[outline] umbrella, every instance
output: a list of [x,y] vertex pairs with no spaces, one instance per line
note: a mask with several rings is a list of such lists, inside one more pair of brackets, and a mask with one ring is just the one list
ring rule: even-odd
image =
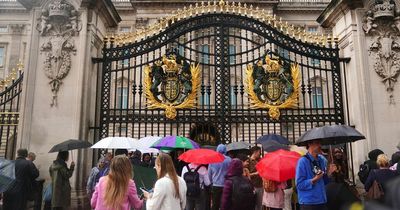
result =
[[141,149],[151,148],[151,147],[153,144],[163,138],[159,136],[145,136],[147,137],[140,138],[137,143],[139,144],[137,144],[140,150]]
[[272,141],[276,141],[281,144],[288,145],[290,144],[289,140],[286,138],[280,135],[274,134],[270,134],[262,136],[257,139],[257,143],[262,144],[263,142]]
[[185,137],[179,136],[166,136],[153,144],[153,145],[150,147],[164,150],[173,149],[195,149],[200,148],[198,144],[195,142]]
[[295,177],[295,173],[297,162],[301,157],[298,153],[290,151],[282,150],[278,150],[278,151],[267,153],[264,157],[260,162],[256,164],[256,168],[259,173],[259,175],[263,178],[270,180],[281,182],[291,179]]
[[208,149],[195,149],[193,150],[189,150],[180,155],[178,158],[179,159],[188,163],[192,163],[200,165],[201,164],[206,164],[223,162],[225,158],[223,155],[218,152]]
[[102,139],[92,146],[91,148],[104,149],[130,149],[137,148],[137,140],[133,138],[127,137],[109,137]]
[[1,158],[0,161],[0,193],[2,193],[8,190],[14,184],[15,180],[15,165],[13,161],[8,160]]
[[308,141],[317,140],[321,140],[321,144],[326,145],[333,145],[347,143],[352,142],[366,138],[363,135],[355,129],[349,126],[345,125],[327,125],[327,126],[313,128],[313,129],[309,130],[300,137],[296,143],[297,145],[304,146],[306,145]]
[[233,142],[227,145],[226,147],[227,151],[240,150],[248,150],[251,146],[251,144],[246,142],[241,141],[239,142]]
[[64,151],[68,151],[76,149],[87,148],[91,146],[92,146],[92,144],[86,141],[71,139],[70,139],[63,142],[53,146],[49,152],[49,153],[56,152]]
[[296,145],[290,145],[290,149],[288,150],[293,151],[298,153],[302,156],[303,156],[308,152],[306,148],[304,147],[300,147]]
[[289,149],[287,145],[285,145],[281,144],[274,140],[269,140],[271,141],[264,141],[262,144],[263,150],[267,152],[273,152],[281,149],[286,150],[288,150]]

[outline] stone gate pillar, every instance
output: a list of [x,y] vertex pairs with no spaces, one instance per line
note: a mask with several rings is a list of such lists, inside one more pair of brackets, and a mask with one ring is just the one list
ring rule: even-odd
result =
[[[29,49],[25,65],[24,86],[21,108],[21,118],[17,148],[23,147],[37,154],[36,164],[40,171],[40,177],[49,179],[48,169],[57,154],[48,152],[53,145],[68,139],[77,139],[93,141],[90,137],[89,127],[93,125],[96,94],[97,66],[92,61],[92,57],[101,57],[102,44],[107,28],[116,26],[121,19],[110,1],[106,0],[47,0],[37,1],[19,0],[31,13],[31,27],[28,44]],[[87,171],[92,166],[91,150],[82,151],[74,150],[72,159],[77,163],[72,182],[73,188],[82,189],[87,175]]]
[[331,28],[334,35],[339,38],[339,47],[341,51],[341,57],[352,58],[346,66],[346,70],[349,106],[349,122],[364,134],[368,139],[353,144],[354,168],[357,173],[359,164],[366,160],[369,151],[378,148],[390,156],[395,151],[400,138],[399,126],[400,120],[400,85],[398,81],[400,72],[400,0],[395,0],[354,0],[350,1],[332,1],[328,7],[318,19],[322,26]]

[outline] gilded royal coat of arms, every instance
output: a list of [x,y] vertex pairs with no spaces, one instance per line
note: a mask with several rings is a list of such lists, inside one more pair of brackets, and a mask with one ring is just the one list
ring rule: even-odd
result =
[[161,60],[155,62],[154,65],[145,67],[145,93],[147,100],[147,107],[150,109],[164,109],[166,117],[170,119],[175,119],[177,114],[177,109],[194,108],[196,107],[196,98],[199,86],[200,86],[200,69],[198,64],[190,64],[175,50],[172,51],[163,56]]
[[299,73],[299,68],[298,64],[289,64],[283,62],[277,58],[272,58],[268,55],[257,61],[254,65],[249,65],[246,70],[247,78],[247,92],[249,96],[252,108],[268,109],[268,113],[271,118],[277,120],[280,116],[280,109],[289,108],[296,108],[298,105],[298,100],[300,84]]

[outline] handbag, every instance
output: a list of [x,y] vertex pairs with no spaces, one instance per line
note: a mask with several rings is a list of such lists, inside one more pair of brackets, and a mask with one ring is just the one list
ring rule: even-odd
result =
[[383,198],[384,194],[384,192],[382,186],[375,180],[372,185],[370,189],[368,191],[366,195],[367,198],[373,200],[377,200]]
[[51,183],[47,185],[43,193],[43,200],[46,202],[51,202],[52,196],[52,185]]

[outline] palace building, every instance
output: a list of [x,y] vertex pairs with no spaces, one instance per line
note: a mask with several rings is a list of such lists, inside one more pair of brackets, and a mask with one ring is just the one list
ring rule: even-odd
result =
[[[399,85],[397,79],[400,72],[399,62],[400,1],[317,0],[201,1],[94,0],[0,0],[0,63],[1,91],[0,157],[14,158],[16,149],[23,147],[37,153],[37,164],[44,179],[50,178],[47,169],[56,154],[47,153],[53,145],[68,139],[83,139],[92,143],[109,136],[127,136],[139,139],[145,136],[179,135],[188,137],[204,145],[214,145],[236,141],[255,143],[257,137],[271,133],[283,135],[293,142],[305,131],[314,127],[332,124],[344,124],[353,126],[366,136],[366,140],[346,145],[347,151],[353,162],[352,169],[358,170],[358,165],[365,160],[368,151],[378,148],[389,154],[394,152],[400,139]],[[78,170],[73,177],[76,189],[82,189],[89,170],[97,157],[97,150],[74,150]]]

